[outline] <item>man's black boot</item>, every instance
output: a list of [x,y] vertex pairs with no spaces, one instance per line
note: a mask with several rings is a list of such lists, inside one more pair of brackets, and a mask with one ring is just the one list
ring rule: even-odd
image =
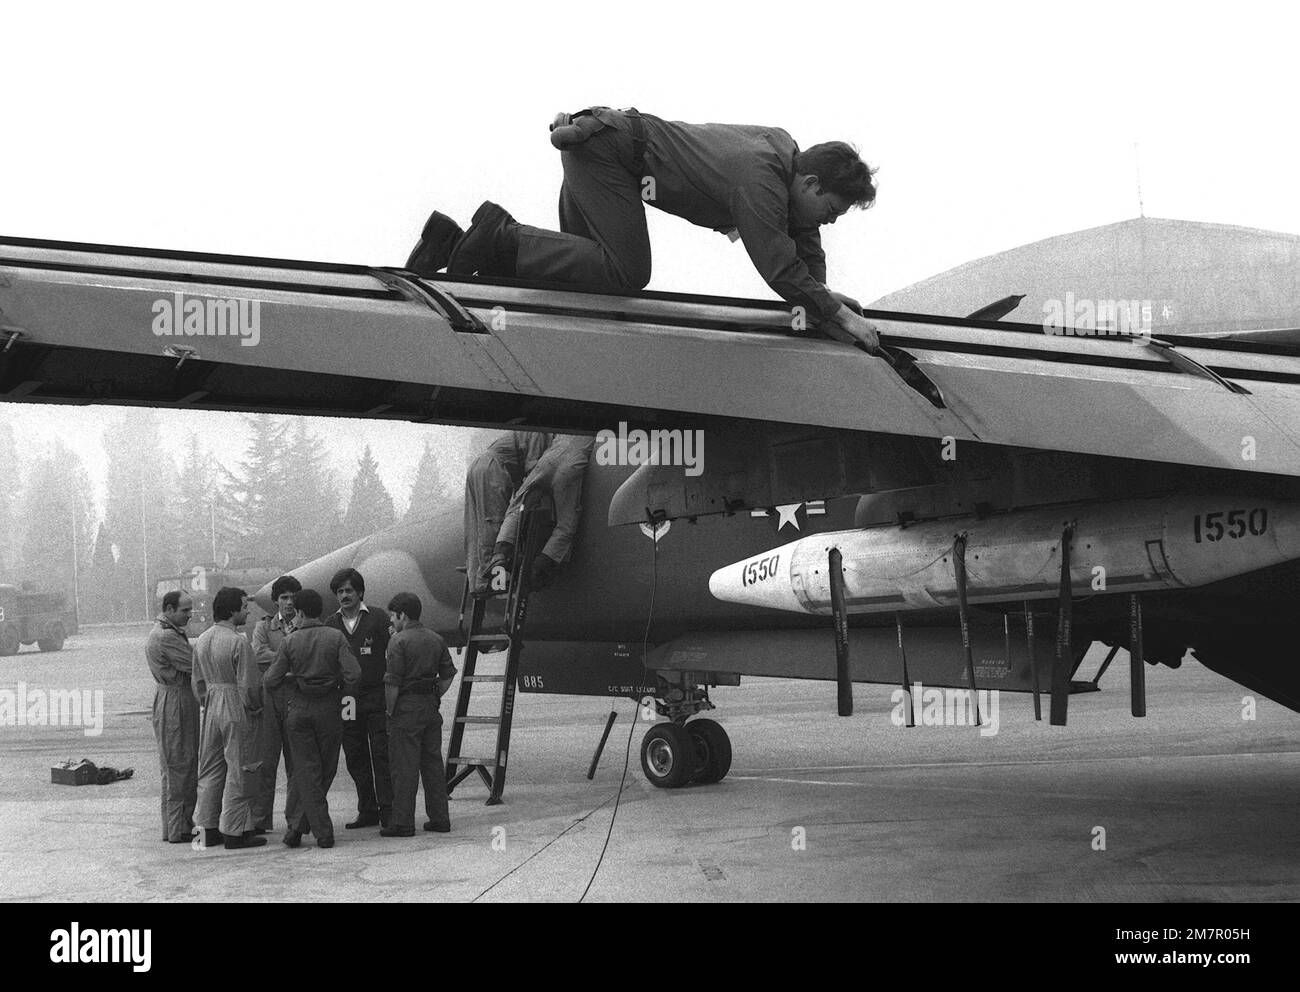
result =
[[457,244],[446,268],[449,274],[515,277],[518,248],[518,225],[510,214],[497,204],[486,200],[474,214],[471,226]]
[[446,267],[457,244],[465,233],[450,217],[434,210],[425,224],[420,238],[408,259],[405,268],[427,279]]
[[224,835],[224,847],[228,850],[234,850],[264,846],[267,842],[267,838],[263,836],[257,836],[251,830],[239,835]]

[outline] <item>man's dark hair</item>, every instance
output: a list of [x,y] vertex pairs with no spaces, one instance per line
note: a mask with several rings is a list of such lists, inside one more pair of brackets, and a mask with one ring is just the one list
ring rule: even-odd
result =
[[408,619],[418,621],[422,612],[422,602],[415,594],[407,592],[397,593],[390,601],[387,608],[391,612],[404,614]]
[[162,608],[164,612],[171,610],[173,611],[179,608],[180,599],[182,594],[180,590],[172,590],[165,593],[162,599]]
[[360,597],[364,598],[365,583],[360,573],[355,568],[345,568],[336,572],[330,581],[330,591],[334,593],[345,584],[351,584]]
[[212,601],[212,607],[214,619],[219,622],[229,619],[242,608],[246,594],[244,590],[236,587],[223,587],[217,592]]
[[823,191],[841,196],[860,208],[868,208],[874,203],[876,192],[872,179],[874,172],[860,157],[855,147],[845,142],[834,141],[818,144],[797,153],[794,160],[794,167],[797,174],[807,176],[816,176]]
[[313,589],[302,589],[294,593],[293,606],[310,619],[319,619],[323,610],[323,603],[321,595]]
[[290,575],[284,575],[279,577],[272,583],[271,592],[271,599],[276,600],[285,593],[298,593],[302,588],[301,583],[294,577]]

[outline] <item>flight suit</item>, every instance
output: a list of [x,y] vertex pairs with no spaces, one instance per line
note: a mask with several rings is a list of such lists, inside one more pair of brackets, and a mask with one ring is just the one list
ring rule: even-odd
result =
[[651,277],[651,252],[644,207],[646,203],[695,224],[738,236],[758,273],[781,298],[803,307],[810,320],[831,318],[842,305],[826,286],[826,267],[818,227],[795,228],[789,214],[789,197],[798,145],[784,129],[765,126],[685,123],[601,107],[588,110],[602,125],[584,141],[562,151],[563,180],[559,200],[560,233],[522,224],[519,228],[515,274],[520,278],[572,283],[606,291],[645,288]]
[[261,678],[248,641],[225,620],[206,630],[195,642],[192,689],[204,708],[199,753],[196,825],[205,829],[219,829],[223,835],[238,836],[254,829],[253,805],[259,791],[261,762],[257,722],[261,709]]
[[[264,686],[260,734],[260,751],[262,759],[259,793],[254,808],[255,825],[259,829],[272,830],[277,776],[282,753],[286,772],[286,793],[285,822],[290,825],[299,823],[302,811],[293,778],[293,759],[289,745],[287,723],[288,691],[283,684],[272,690]],[[252,632],[252,648],[261,674],[265,676],[283,640],[294,629],[292,619],[286,621],[278,611],[274,614],[259,621]]]
[[145,649],[146,660],[157,685],[152,711],[152,722],[159,752],[161,791],[162,840],[177,842],[189,839],[193,830],[197,797],[200,718],[199,706],[191,688],[192,648],[185,631],[161,616],[150,632]]
[[390,621],[386,611],[370,609],[362,602],[356,627],[349,634],[340,611],[329,617],[325,624],[343,633],[361,670],[353,695],[355,699],[355,719],[344,720],[342,745],[348,771],[356,787],[359,814],[363,818],[387,819],[392,803],[392,790],[383,684],[385,657],[390,635]]
[[301,809],[298,820],[288,822],[289,829],[315,835],[319,846],[332,846],[335,835],[326,797],[336,774],[343,731],[341,700],[344,691],[351,691],[362,672],[342,632],[310,618],[283,641],[263,681],[274,691],[284,685],[287,697],[286,723],[293,762],[292,774]]
[[398,696],[389,721],[389,741],[393,783],[393,803],[390,825],[394,828],[413,828],[417,785],[423,783],[427,820],[436,827],[446,827],[450,824],[444,765],[441,753],[442,720],[439,708],[438,682],[453,678],[457,672],[443,638],[414,620],[392,637],[388,647],[385,684],[398,687]]
[[468,469],[465,488],[464,525],[467,576],[471,579],[471,592],[485,592],[488,587],[488,565],[511,497],[552,441],[552,435],[538,432],[511,432],[494,439],[487,449],[475,459]]
[[555,524],[551,534],[541,552],[558,564],[568,561],[581,519],[581,497],[585,472],[595,445],[595,437],[560,436],[556,439],[515,493],[498,536],[498,542],[517,544],[520,516],[524,503],[530,492],[537,490],[550,494],[554,502]]

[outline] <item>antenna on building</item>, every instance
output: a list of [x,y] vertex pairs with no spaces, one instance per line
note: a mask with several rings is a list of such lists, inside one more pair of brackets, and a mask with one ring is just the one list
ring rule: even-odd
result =
[[1134,142],[1135,166],[1136,186],[1139,208],[1139,217],[1144,219],[1144,207],[1142,193],[1140,163],[1140,147],[1138,142]]

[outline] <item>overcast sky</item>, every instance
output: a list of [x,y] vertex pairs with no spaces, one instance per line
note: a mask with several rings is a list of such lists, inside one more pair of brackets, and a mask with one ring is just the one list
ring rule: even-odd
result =
[[[403,263],[429,209],[437,206],[465,224],[481,199],[496,199],[523,221],[554,227],[561,164],[546,135],[553,113],[598,104],[630,106],[671,119],[780,125],[805,146],[828,139],[852,140],[878,171],[878,206],[825,230],[831,287],[868,301],[960,263],[1025,243],[1138,215],[1138,171],[1146,216],[1237,224],[1299,234],[1294,5],[1246,3],[910,4],[656,3],[178,4],[23,5],[3,13],[5,98],[0,117],[0,233],[17,236],[390,265]],[[737,243],[651,209],[655,289],[771,297]],[[335,461],[341,474],[371,439],[390,487],[403,500],[422,429],[356,424],[339,429]],[[95,411],[0,405],[0,412],[26,436],[47,440],[57,433],[79,450],[98,477]]]

